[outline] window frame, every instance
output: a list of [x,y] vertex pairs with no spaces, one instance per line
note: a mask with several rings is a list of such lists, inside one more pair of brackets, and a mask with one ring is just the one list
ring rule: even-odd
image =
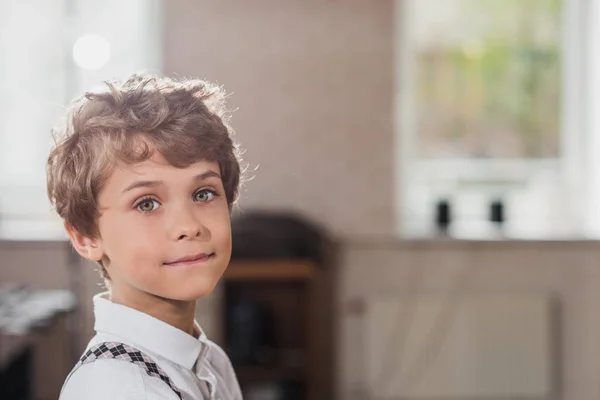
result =
[[[451,198],[460,194],[460,188],[479,185],[484,193],[490,198],[503,189],[510,191],[512,187],[527,185],[534,186],[536,177],[543,176],[548,185],[560,185],[565,198],[559,203],[567,206],[568,212],[564,213],[557,208],[554,213],[554,223],[564,227],[554,232],[546,232],[549,226],[531,227],[525,235],[531,238],[589,235],[589,229],[585,230],[584,223],[586,214],[584,193],[586,186],[586,161],[588,156],[591,132],[589,124],[591,97],[586,83],[590,73],[589,47],[591,42],[590,34],[592,26],[590,12],[594,0],[566,0],[563,18],[562,63],[561,138],[559,158],[553,159],[418,159],[416,142],[417,110],[415,94],[415,59],[412,55],[412,41],[411,34],[415,18],[411,18],[411,4],[417,0],[396,0],[395,8],[395,88],[394,121],[396,234],[403,238],[430,236],[436,233],[433,224],[433,206],[441,191]],[[470,238],[488,238],[490,234],[474,229],[472,233],[467,230],[456,236]],[[453,176],[455,189],[433,187],[446,179],[449,187]],[[532,197],[544,195],[536,189],[531,189]],[[519,228],[509,233],[517,239],[520,235]],[[489,185],[485,188],[485,181],[498,183]],[[480,217],[486,218],[484,210]],[[420,191],[419,197],[413,195]]]

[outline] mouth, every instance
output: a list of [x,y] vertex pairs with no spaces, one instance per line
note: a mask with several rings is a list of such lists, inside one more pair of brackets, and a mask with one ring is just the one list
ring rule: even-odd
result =
[[187,256],[173,261],[163,263],[163,265],[176,267],[177,266],[188,266],[195,265],[206,262],[214,257],[215,253],[199,253],[199,254]]

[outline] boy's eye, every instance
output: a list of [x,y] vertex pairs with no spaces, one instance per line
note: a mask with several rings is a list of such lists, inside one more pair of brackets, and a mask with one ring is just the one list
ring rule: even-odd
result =
[[213,191],[208,189],[204,189],[197,191],[194,195],[194,201],[199,202],[207,202],[212,200],[216,195],[217,194]]
[[157,200],[151,199],[145,199],[143,200],[137,204],[136,208],[141,211],[144,212],[150,212],[156,210],[160,205]]

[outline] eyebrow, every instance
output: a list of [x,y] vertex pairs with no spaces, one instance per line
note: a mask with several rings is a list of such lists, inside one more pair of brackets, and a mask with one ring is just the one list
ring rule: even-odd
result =
[[[141,188],[149,188],[161,186],[164,182],[160,180],[146,180],[142,181],[138,181],[134,182],[126,187],[122,192],[123,194],[134,189]],[[221,179],[221,176],[217,172],[210,170],[206,171],[193,177],[193,181],[202,181],[211,178],[216,178]]]

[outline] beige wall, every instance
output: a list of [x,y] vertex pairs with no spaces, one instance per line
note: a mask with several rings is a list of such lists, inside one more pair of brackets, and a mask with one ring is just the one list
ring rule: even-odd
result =
[[317,0],[295,1],[260,0],[250,1],[211,1],[169,0],[166,10],[165,73],[214,79],[233,92],[229,106],[237,109],[232,120],[238,139],[247,150],[246,159],[253,167],[258,166],[254,180],[248,184],[241,203],[244,208],[289,208],[300,211],[327,224],[335,233],[370,235],[391,233],[393,229],[392,141],[393,49],[393,0],[366,1],[362,0],[328,1]]

